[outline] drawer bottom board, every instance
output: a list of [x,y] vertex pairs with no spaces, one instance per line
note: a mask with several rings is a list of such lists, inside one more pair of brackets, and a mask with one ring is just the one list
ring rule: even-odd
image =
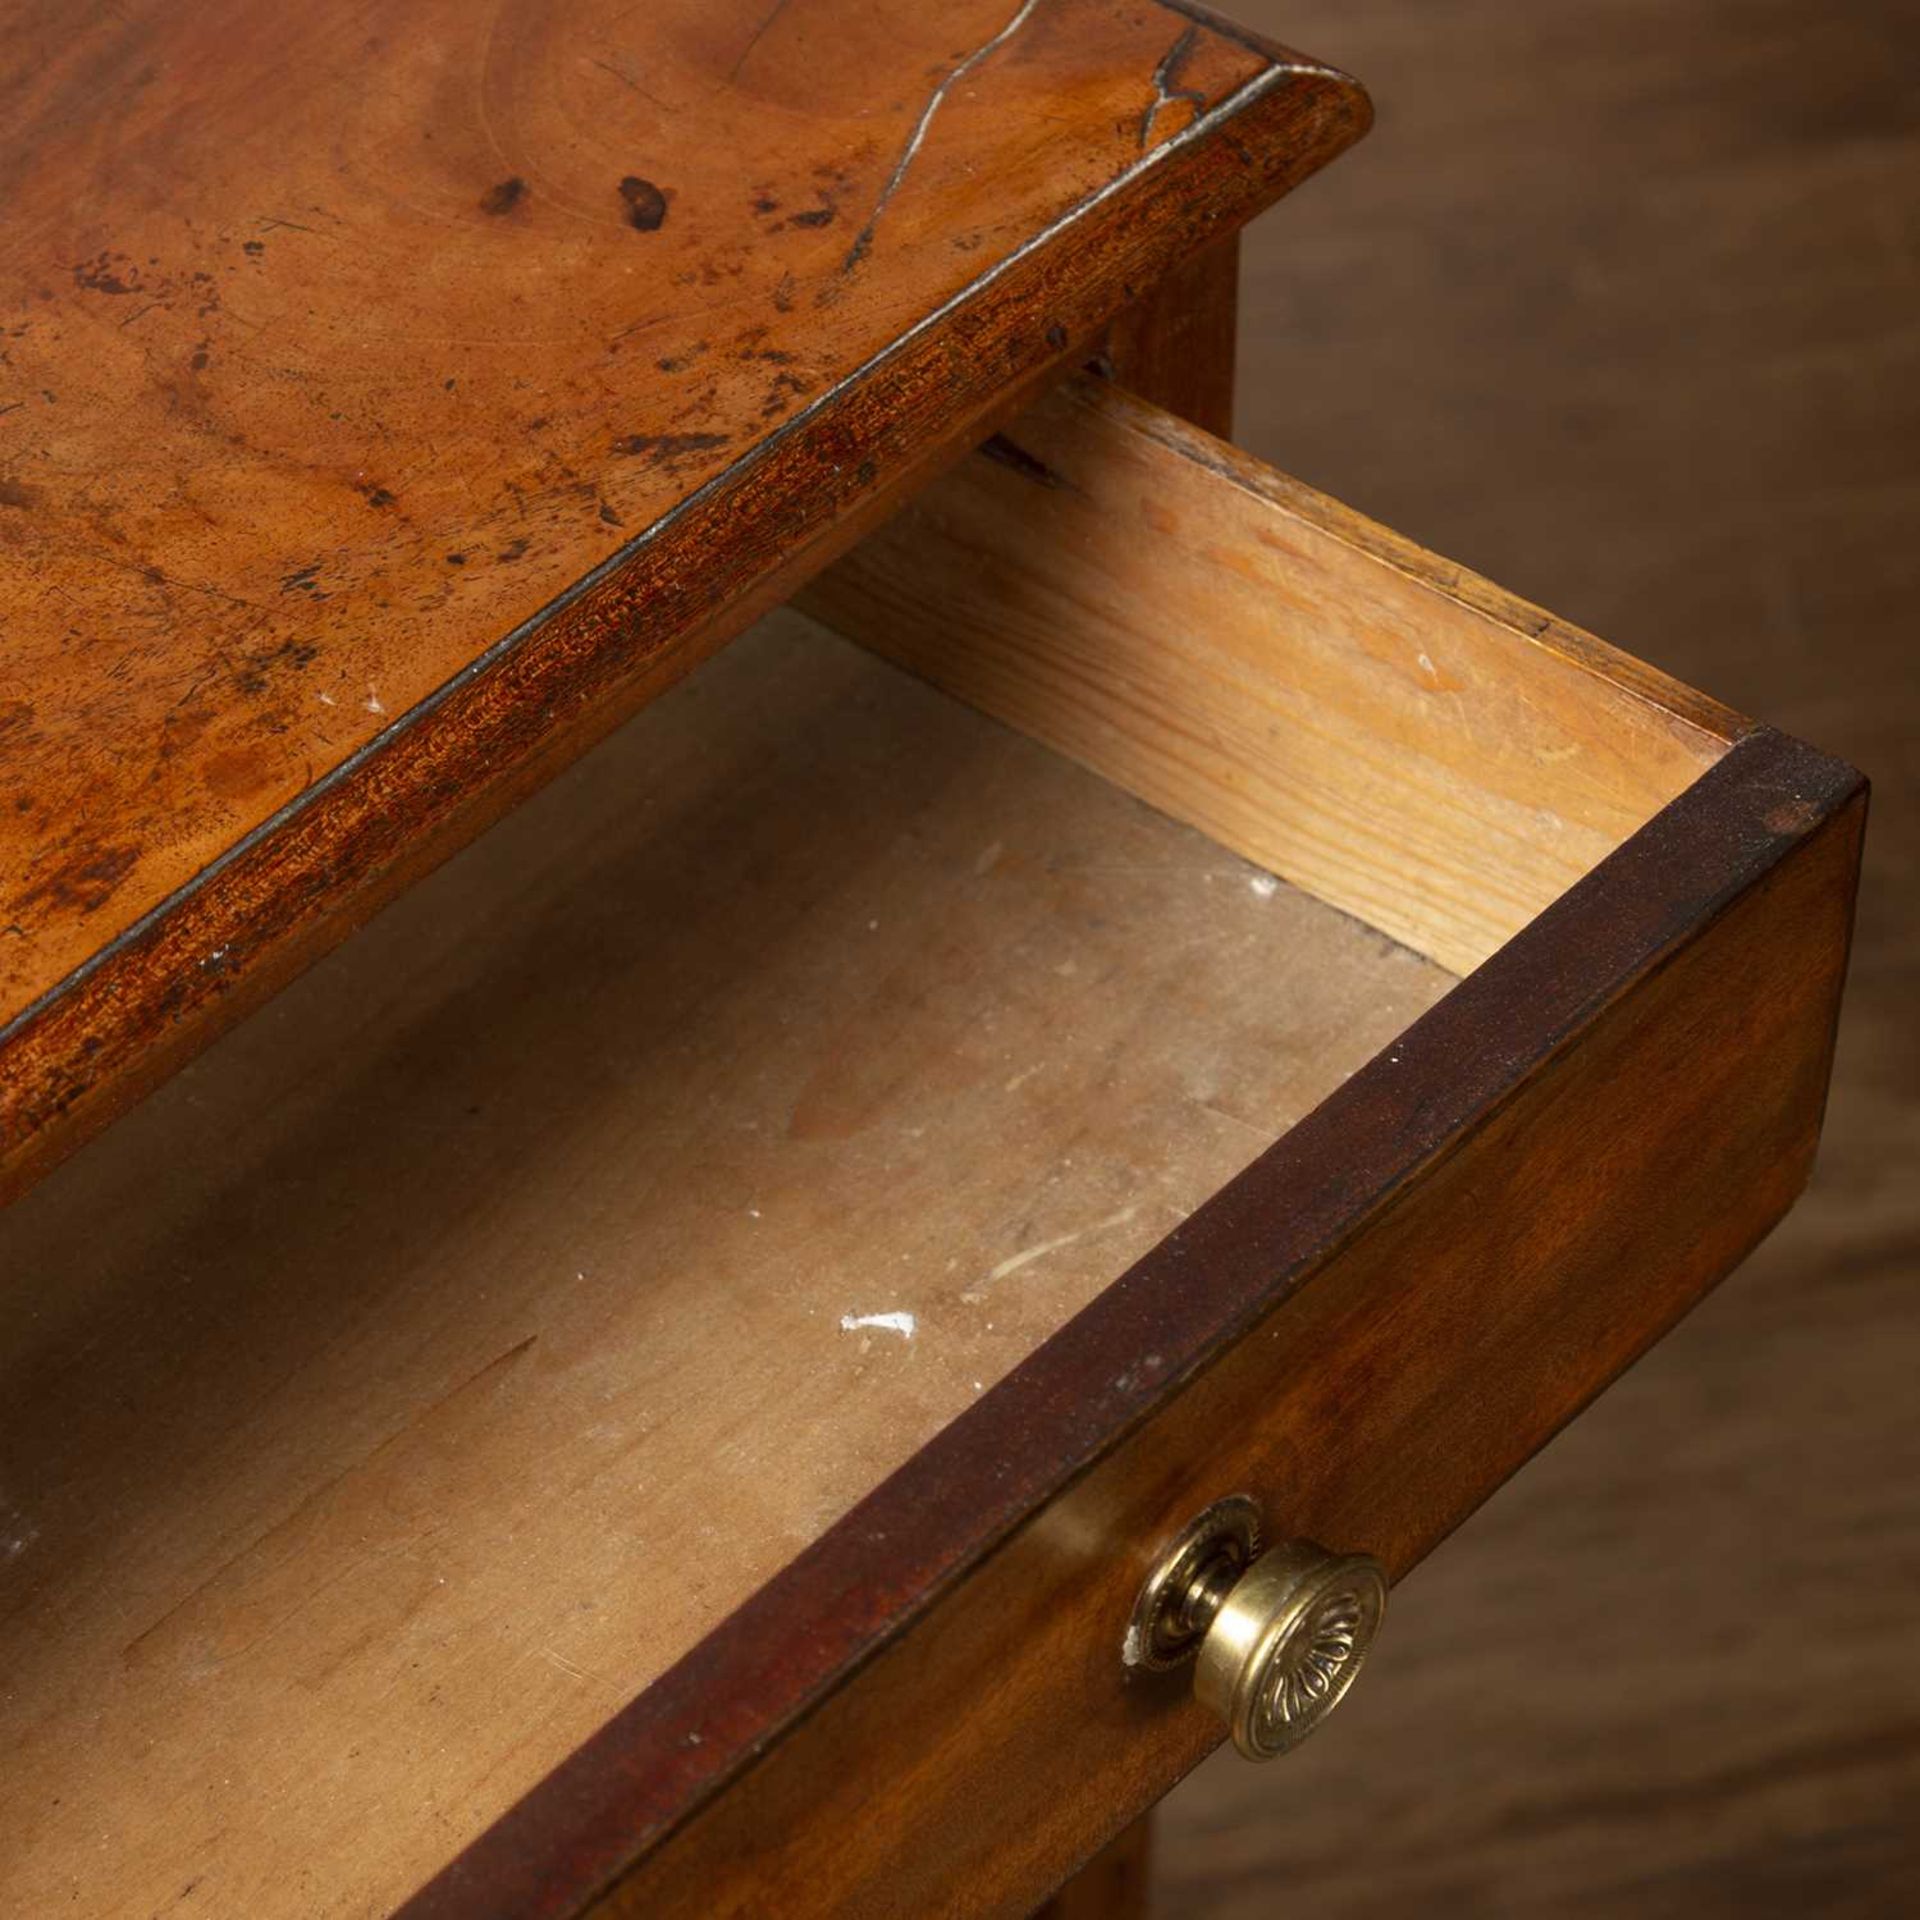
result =
[[802,1548],[1448,989],[1452,976],[1050,753],[788,613],[766,622],[350,943],[0,1221],[0,1297],[1,1627],[1,1909],[156,1912],[177,1899],[253,1915],[383,1911],[431,1874]]

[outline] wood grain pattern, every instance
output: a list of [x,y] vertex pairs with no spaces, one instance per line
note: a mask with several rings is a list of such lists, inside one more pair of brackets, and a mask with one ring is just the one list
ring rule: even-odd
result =
[[1817,1138],[1848,941],[1865,795],[1860,777],[1792,742],[1754,734],[854,1512],[409,1905],[409,1916],[505,1914],[1021,1913],[1194,1764],[1219,1737],[1173,1676],[1128,1677],[1116,1652],[1134,1590],[1156,1543],[1206,1500],[1237,1486],[1258,1495],[1281,1524],[1338,1546],[1367,1546],[1402,1573],[1753,1246],[1800,1190]]
[[1362,130],[1366,105],[1352,84],[1172,7],[1105,0],[959,0],[939,8],[806,0],[617,9],[604,0],[474,11],[431,0],[385,10],[372,31],[333,4],[285,18],[230,4],[125,10],[76,30],[67,7],[34,5],[11,23],[4,74],[0,590],[9,628],[0,710],[8,793],[0,835],[0,1174],[14,1189],[792,585],[1182,259],[1256,210]]
[[1448,977],[1059,759],[788,613],[742,639],[0,1218],[0,1507],[0,1914],[155,1912],[190,1880],[208,1910],[255,1916],[386,1911],[1444,991]]
[[1086,376],[1068,381],[807,588],[800,602],[830,624],[1050,744],[1455,972],[1476,966],[1719,757],[1741,722],[1701,697],[1186,424]]

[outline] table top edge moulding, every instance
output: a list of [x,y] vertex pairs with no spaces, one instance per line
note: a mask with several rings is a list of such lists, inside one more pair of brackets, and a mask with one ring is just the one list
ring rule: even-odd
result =
[[[368,200],[370,275],[397,227],[431,230],[440,254],[408,264],[389,340],[348,267],[315,310],[294,311],[324,271],[310,256],[277,292],[265,275],[276,246],[321,247],[328,213],[174,205],[160,184],[206,161],[194,105],[230,110],[234,169],[278,144],[299,161],[301,122],[272,119],[312,21],[260,71],[257,102],[182,99],[223,31],[235,71],[260,52],[233,20],[140,18],[115,45],[61,49],[56,9],[29,18],[18,43],[5,273],[8,392],[0,392],[0,776],[0,1200],[13,1196],[475,833],[834,557],[1091,345],[1116,312],[1358,138],[1370,116],[1357,84],[1182,4],[1034,0],[961,9],[978,37],[913,27],[913,9],[879,9],[904,48],[864,41],[843,92],[921,76],[880,133],[852,139],[855,105],[791,100],[821,9],[693,9],[670,9],[664,88],[748,124],[820,125],[800,181],[755,185],[727,239],[683,255],[673,285],[756,282],[648,341],[607,386],[609,312],[592,305],[632,264],[610,249],[688,230],[670,169],[711,164],[655,129],[654,172],[612,174],[583,85],[646,94],[641,78],[516,15],[477,55],[483,78],[476,157],[419,159],[377,115],[358,129],[418,172],[406,197]],[[493,337],[453,348],[470,374],[424,383],[414,325],[460,318],[508,266],[500,241],[540,219],[560,343],[592,334],[594,377],[529,379]],[[384,60],[405,98],[419,47],[447,28],[425,0],[315,89],[321,109]],[[538,469],[475,466],[486,448],[429,412],[469,383],[486,432]],[[745,323],[706,385],[674,388],[689,359],[722,358],[699,328],[717,310]],[[1065,134],[996,111],[996,89],[1070,102]],[[309,379],[248,343],[291,328],[327,376]],[[778,322],[795,309],[803,339],[825,330],[846,365],[803,364]],[[133,175],[119,238],[93,192],[111,166]],[[385,375],[408,386],[400,449],[380,412]],[[531,127],[553,133],[548,175],[518,161]],[[191,475],[159,499],[143,458]],[[244,363],[230,399],[216,387],[223,350]],[[349,193],[366,185],[331,148],[320,154]],[[108,128],[100,101],[125,82],[119,122]],[[820,283],[777,264],[804,248]],[[488,511],[471,517],[462,497],[490,485]],[[1016,203],[998,229],[981,193]],[[898,234],[907,263],[874,274]]]

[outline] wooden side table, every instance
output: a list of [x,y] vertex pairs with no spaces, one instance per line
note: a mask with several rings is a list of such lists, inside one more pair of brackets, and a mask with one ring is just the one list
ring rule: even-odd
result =
[[1367,127],[1355,82],[1173,0],[771,1],[182,11],[143,1],[99,23],[31,5],[9,35],[0,369],[0,1375],[0,1798],[8,1911],[491,1914],[1025,1913],[1098,1855],[1059,1911],[1118,1911],[1139,1881],[1136,1819],[1224,1736],[1263,1756],[1302,1737],[1349,1685],[1398,1577],[1739,1260],[1799,1192],[1818,1137],[1865,813],[1860,777],[1454,567],[1230,446],[1234,233]]

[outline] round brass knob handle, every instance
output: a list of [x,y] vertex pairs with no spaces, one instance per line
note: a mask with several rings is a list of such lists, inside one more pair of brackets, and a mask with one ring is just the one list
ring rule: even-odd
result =
[[1364,1554],[1335,1554],[1306,1540],[1286,1541],[1262,1552],[1257,1505],[1247,1496],[1234,1496],[1207,1509],[1161,1554],[1136,1603],[1123,1652],[1128,1664],[1165,1669],[1195,1658],[1194,1696],[1227,1723],[1237,1750],[1250,1759],[1267,1760],[1291,1749],[1319,1725],[1346,1694],[1370,1648],[1384,1615],[1388,1585],[1381,1563]]

